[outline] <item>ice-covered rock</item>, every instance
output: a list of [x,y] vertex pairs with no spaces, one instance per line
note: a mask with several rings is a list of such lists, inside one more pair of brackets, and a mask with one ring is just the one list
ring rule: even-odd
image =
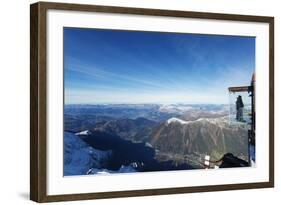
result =
[[82,131],[75,134],[75,135],[79,135],[77,136],[82,135],[90,135],[91,133],[91,131],[87,130],[83,131]]
[[104,174],[119,173],[129,173],[136,172],[136,171],[131,165],[127,166],[122,165],[119,170],[113,171],[114,170],[104,169],[100,169],[92,168],[88,170],[87,174]]
[[88,170],[92,168],[93,167],[97,168],[97,169],[101,167],[102,164],[106,162],[111,155],[111,151],[102,151],[95,149],[91,147],[77,136],[75,134],[68,132],[64,132],[64,176],[73,175],[83,175],[87,174]]

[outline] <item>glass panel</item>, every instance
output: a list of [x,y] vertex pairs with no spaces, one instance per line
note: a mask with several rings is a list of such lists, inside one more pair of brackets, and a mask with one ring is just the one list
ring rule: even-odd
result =
[[229,120],[230,124],[243,123],[247,124],[250,126],[252,122],[251,112],[251,100],[250,93],[246,92],[238,92],[232,93],[234,92],[229,92]]

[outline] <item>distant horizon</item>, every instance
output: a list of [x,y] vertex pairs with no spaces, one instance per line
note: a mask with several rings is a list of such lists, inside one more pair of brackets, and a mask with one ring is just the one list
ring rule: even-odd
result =
[[64,72],[65,100],[66,104],[173,104],[177,102],[184,102],[188,104],[228,104],[228,86],[249,86],[255,66],[255,38],[243,36],[225,36],[201,34],[187,34],[152,32],[93,29],[64,28]]

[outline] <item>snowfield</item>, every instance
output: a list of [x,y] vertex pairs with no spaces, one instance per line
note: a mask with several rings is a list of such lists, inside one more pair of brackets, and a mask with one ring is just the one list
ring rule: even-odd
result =
[[94,167],[98,169],[101,167],[102,163],[103,163],[108,160],[111,155],[111,151],[102,151],[95,149],[91,147],[77,136],[75,134],[68,132],[64,132],[64,175],[83,175],[87,174],[88,170]]
[[101,151],[93,148],[81,139],[80,140],[79,135],[84,135],[88,133],[88,130],[78,133],[74,134],[69,132],[64,132],[64,176],[77,175],[101,174],[118,173],[127,173],[136,172],[136,169],[134,169],[134,164],[126,166],[121,166],[120,169],[115,171],[102,168],[102,165],[108,161],[112,155],[112,151]]
[[84,130],[86,131],[82,131],[74,134],[77,135],[79,136],[80,135],[90,135],[92,133],[88,130]]
[[132,173],[137,171],[131,166],[126,166],[122,165],[119,170],[115,171],[110,170],[106,169],[101,169],[91,168],[90,171],[89,169],[87,173],[88,175],[93,174],[104,174],[119,173]]
[[184,124],[188,124],[194,121],[187,121],[177,118],[173,117],[173,118],[168,119],[166,123],[167,123],[167,125],[171,123],[177,123]]

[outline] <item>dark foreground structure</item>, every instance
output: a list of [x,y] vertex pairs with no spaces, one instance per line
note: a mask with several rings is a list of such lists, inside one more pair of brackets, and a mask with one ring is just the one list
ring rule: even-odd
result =
[[237,157],[230,153],[228,153],[224,155],[221,161],[222,161],[221,165],[218,167],[222,168],[239,167],[248,167],[249,165],[249,163],[248,162],[241,159]]

